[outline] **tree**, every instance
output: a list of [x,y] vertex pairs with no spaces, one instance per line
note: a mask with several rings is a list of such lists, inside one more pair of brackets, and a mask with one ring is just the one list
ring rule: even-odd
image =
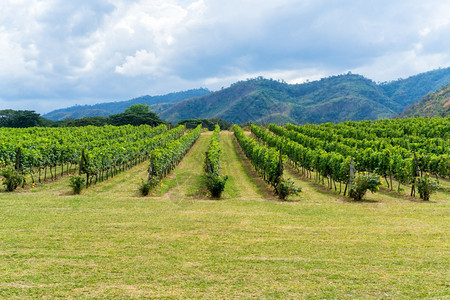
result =
[[135,104],[125,109],[124,113],[129,114],[146,114],[151,112],[151,110],[149,106],[145,104]]
[[123,113],[112,115],[108,117],[109,124],[117,126],[125,125],[130,124],[136,126],[144,124],[147,124],[152,126],[156,126],[165,123],[156,113],[152,112],[149,106],[145,104],[135,104],[126,109]]
[[16,111],[14,110],[9,109],[5,110],[0,110],[0,127],[24,128],[28,127],[39,126],[41,125],[41,119],[39,114],[34,111],[20,110]]
[[69,119],[65,121],[67,127],[71,127],[90,126],[88,125],[97,126],[103,126],[107,124],[108,124],[108,117],[97,116],[95,117],[88,117],[77,119]]

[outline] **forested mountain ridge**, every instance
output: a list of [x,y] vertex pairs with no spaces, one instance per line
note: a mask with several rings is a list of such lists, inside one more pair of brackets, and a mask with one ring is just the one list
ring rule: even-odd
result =
[[414,104],[409,107],[402,113],[402,117],[445,117],[450,115],[450,83],[440,90],[436,92],[428,94],[422,98],[419,102]]
[[349,120],[372,120],[397,116],[411,103],[418,102],[422,96],[438,89],[444,84],[450,83],[450,67],[420,74],[404,79],[382,83],[377,83],[360,75],[348,73],[301,84],[288,84],[284,82],[267,79],[261,77],[235,83],[228,88],[200,97],[179,102],[159,113],[163,119],[173,122],[184,119],[216,117],[237,123],[248,122],[264,123],[273,122],[279,123],[334,122]]
[[122,112],[129,107],[135,104],[146,104],[150,106],[154,112],[158,113],[168,108],[169,104],[191,98],[205,95],[211,92],[207,89],[201,88],[199,89],[195,89],[158,96],[144,96],[125,101],[110,102],[91,105],[79,105],[67,108],[55,110],[42,116],[53,121],[63,120],[67,118],[71,118],[76,119],[85,117],[104,116],[104,117]]
[[[371,81],[359,75],[347,74],[327,78],[309,83],[292,85],[277,81],[259,78],[238,82],[225,89],[194,99],[189,99],[175,104],[160,114],[163,119],[174,122],[182,119],[218,117],[236,123],[252,121],[253,122],[306,122],[311,121],[324,122],[338,118],[350,119],[375,118],[382,114],[384,118],[393,115],[394,111],[389,108],[395,106],[379,87]],[[363,112],[366,108],[357,103],[364,100],[366,106],[370,107],[370,111]],[[338,112],[335,108],[336,103],[342,107]]]
[[397,113],[400,113],[409,105],[419,102],[421,98],[431,92],[438,91],[444,86],[450,83],[450,68],[440,68],[440,69],[418,74],[407,78],[385,83],[381,83],[380,86],[391,99],[398,104],[399,104],[402,110],[396,110]]
[[[236,123],[252,122],[261,123],[276,122],[274,123],[338,122],[348,120],[371,120],[394,117],[400,114],[408,106],[419,101],[424,95],[438,90],[443,86],[450,83],[450,68],[431,71],[391,82],[377,83],[360,75],[350,73],[324,78],[320,80],[298,84],[288,84],[284,82],[260,77],[234,83],[229,87],[213,92],[203,89],[189,91],[154,97],[147,96],[122,102],[106,103],[89,106],[78,106],[56,111],[43,116],[55,120],[60,120],[68,117],[75,118],[90,116],[103,116],[118,112],[133,104],[140,103],[147,104],[166,121],[175,122],[187,119],[200,119],[219,118]],[[116,110],[109,108],[112,104]],[[169,99],[162,98],[170,95]]]
[[184,119],[201,118],[219,118],[236,123],[249,122],[263,123],[274,122],[308,123],[337,122],[348,120],[373,120],[383,118],[389,118],[399,115],[409,104],[417,102],[425,95],[440,88],[444,85],[450,83],[450,68],[445,68],[428,72],[390,82],[377,83],[360,75],[348,73],[301,84],[288,84],[284,82],[267,79],[261,77],[235,83],[228,88],[200,97],[179,102],[160,113],[163,119],[173,122]]

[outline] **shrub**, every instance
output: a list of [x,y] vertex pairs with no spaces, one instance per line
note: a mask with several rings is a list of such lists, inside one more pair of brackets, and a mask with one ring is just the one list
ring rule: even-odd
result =
[[214,173],[209,173],[205,175],[205,177],[206,185],[212,196],[216,198],[220,198],[221,195],[225,188],[226,181],[228,180],[228,176],[220,176]]
[[77,175],[70,177],[70,186],[72,187],[74,195],[75,194],[80,194],[83,187],[85,183],[85,178],[81,176]]
[[151,188],[155,185],[148,181],[145,181],[141,178],[140,177],[139,190],[142,196],[147,196],[149,193]]
[[432,180],[429,176],[428,172],[424,177],[418,178],[416,183],[421,200],[422,199],[425,201],[429,201],[430,197],[430,195],[436,191],[439,187],[439,185],[436,180]]
[[25,180],[23,175],[19,174],[14,168],[9,167],[1,171],[1,175],[3,176],[3,184],[5,187],[6,191],[11,192],[15,190],[18,186],[23,185],[25,184]]
[[366,172],[358,173],[354,178],[353,182],[350,186],[349,193],[350,197],[357,201],[362,200],[368,190],[375,194],[378,191],[380,186],[382,185],[381,181],[381,177],[379,175],[373,174]]
[[299,187],[296,187],[294,181],[290,178],[286,179],[282,178],[277,187],[277,193],[279,197],[279,199],[284,200],[290,195],[298,195],[303,190]]

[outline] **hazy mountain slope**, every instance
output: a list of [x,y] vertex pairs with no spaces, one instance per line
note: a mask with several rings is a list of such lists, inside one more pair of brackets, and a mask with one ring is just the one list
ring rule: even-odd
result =
[[[316,82],[309,83],[308,92],[300,97],[301,103],[295,107],[291,113],[291,117],[301,123],[310,122],[336,122],[348,120],[358,120],[369,119],[388,118],[393,116],[398,105],[385,95],[384,91],[372,81],[359,75],[348,74],[326,78]],[[294,88],[301,91],[305,89],[305,85],[294,86]]]
[[385,92],[387,96],[400,105],[395,111],[396,113],[400,113],[408,106],[419,101],[422,97],[431,92],[437,91],[446,85],[450,83],[450,68],[443,68],[419,74],[408,78],[381,84],[380,86]]
[[374,82],[359,75],[346,74],[323,79],[319,81],[302,84],[292,85],[281,82],[259,78],[237,83],[228,88],[202,97],[179,102],[160,114],[163,119],[174,122],[186,118],[209,118],[216,117],[237,123],[252,121],[261,123],[279,121],[302,122],[317,122],[337,121],[349,119],[374,119],[382,117],[389,117],[395,114],[391,107],[397,107]]
[[180,120],[196,118],[204,118],[206,119],[216,117],[220,115],[230,107],[234,102],[239,101],[255,90],[257,88],[250,84],[237,83],[226,89],[208,94],[208,95],[179,102],[170,107],[159,115],[165,120],[175,122]]
[[407,108],[402,114],[403,117],[437,117],[435,116],[445,117],[450,115],[450,83],[437,92],[431,93],[425,96],[417,103]]
[[55,120],[61,120],[69,117],[74,118],[79,118],[87,116],[107,116],[111,114],[121,112],[128,107],[137,103],[144,103],[150,105],[154,111],[167,121],[176,122],[180,120],[198,118],[221,118],[234,123],[253,122],[265,123],[270,122],[291,122],[295,123],[320,122],[389,118],[400,114],[408,105],[418,102],[424,95],[437,90],[443,86],[450,83],[450,67],[420,74],[404,79],[378,84],[360,75],[348,73],[302,84],[288,84],[282,81],[269,80],[261,77],[245,81],[241,81],[219,91],[213,92],[203,89],[193,90],[154,97],[146,96],[127,101],[97,104],[90,106],[77,106],[52,112],[43,116]]
[[252,121],[261,123],[272,122],[292,122],[296,123],[356,120],[387,118],[395,116],[404,110],[406,106],[417,101],[426,94],[439,88],[444,84],[450,83],[450,67],[419,74],[408,78],[386,83],[378,84],[362,76],[349,73],[344,75],[333,76],[316,81],[293,85],[283,82],[259,78],[238,82],[227,88],[198,98],[180,102],[161,112],[161,117],[166,120],[174,122],[188,118],[207,118],[218,117],[232,122],[239,123]]
[[168,104],[175,103],[187,99],[202,96],[211,92],[206,89],[193,89],[187,91],[172,93],[166,95],[156,96],[145,96],[136,98],[126,101],[111,102],[92,105],[85,105],[81,106],[79,105],[62,109],[58,109],[42,116],[53,121],[62,120],[68,118],[73,118],[75,119],[84,117],[101,116],[106,116],[123,112],[125,109],[134,104],[142,103],[151,106],[157,113],[168,108]]

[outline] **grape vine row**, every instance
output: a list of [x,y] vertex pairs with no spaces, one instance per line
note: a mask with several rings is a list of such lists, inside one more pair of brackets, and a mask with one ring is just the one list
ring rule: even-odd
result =
[[238,142],[245,154],[250,160],[252,164],[258,172],[261,177],[276,190],[279,183],[282,177],[284,168],[280,154],[275,148],[269,148],[261,144],[252,138],[246,136],[242,128],[235,124],[233,127],[234,134]]
[[183,135],[181,138],[167,142],[164,146],[153,149],[150,153],[150,161],[148,182],[153,186],[159,183],[182,159],[199,137],[202,129],[201,125],[198,125],[197,127],[187,134]]

